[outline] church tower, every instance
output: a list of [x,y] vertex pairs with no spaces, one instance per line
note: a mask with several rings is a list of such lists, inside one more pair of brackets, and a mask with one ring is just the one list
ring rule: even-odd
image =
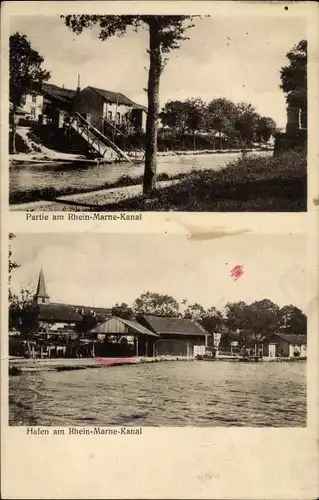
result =
[[37,289],[37,291],[34,297],[34,300],[37,305],[42,304],[47,304],[50,302],[50,298],[46,291],[43,269],[41,268],[39,275]]

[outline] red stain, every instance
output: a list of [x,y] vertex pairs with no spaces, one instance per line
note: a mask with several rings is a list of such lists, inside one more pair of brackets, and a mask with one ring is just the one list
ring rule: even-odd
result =
[[235,281],[239,279],[244,273],[244,270],[242,265],[236,265],[231,271],[231,277],[234,278]]

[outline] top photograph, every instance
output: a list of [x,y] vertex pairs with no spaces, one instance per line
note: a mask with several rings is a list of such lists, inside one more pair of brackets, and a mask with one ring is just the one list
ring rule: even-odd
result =
[[254,17],[163,15],[15,15],[10,18],[9,49],[9,203],[11,211],[178,212],[305,212],[307,208],[307,29],[305,17],[291,16],[287,6],[277,5],[278,16],[263,16],[256,5]]

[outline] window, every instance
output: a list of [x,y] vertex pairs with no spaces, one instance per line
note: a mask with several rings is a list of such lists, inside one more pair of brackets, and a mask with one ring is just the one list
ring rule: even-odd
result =
[[120,124],[120,112],[117,112],[116,115],[116,123],[119,124]]
[[112,121],[112,111],[109,111],[108,114],[108,120],[111,121]]
[[32,95],[32,102],[35,103],[36,103],[36,95]]
[[36,108],[32,107],[30,111],[31,111],[31,117],[32,119],[36,118]]

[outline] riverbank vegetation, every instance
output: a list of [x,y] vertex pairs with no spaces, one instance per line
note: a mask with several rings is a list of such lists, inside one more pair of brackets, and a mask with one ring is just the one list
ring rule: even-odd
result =
[[[105,189],[117,188],[136,185],[140,185],[143,181],[143,175],[138,176],[122,175],[116,182],[106,182],[94,187],[79,187],[81,186],[74,187],[68,186],[61,188],[55,188],[51,186],[46,186],[39,188],[34,188],[25,190],[21,189],[9,193],[9,203],[12,205],[40,201],[53,201],[60,197],[75,194],[87,193],[99,191]],[[165,173],[158,174],[158,181],[163,181],[171,179],[179,179],[184,174],[179,174],[170,176]]]
[[217,171],[209,170],[195,171],[184,174],[180,182],[155,192],[151,200],[143,195],[104,207],[105,210],[126,211],[267,211],[307,211],[307,159],[305,151],[290,151],[277,156],[253,157],[243,157],[232,162],[224,169]]

